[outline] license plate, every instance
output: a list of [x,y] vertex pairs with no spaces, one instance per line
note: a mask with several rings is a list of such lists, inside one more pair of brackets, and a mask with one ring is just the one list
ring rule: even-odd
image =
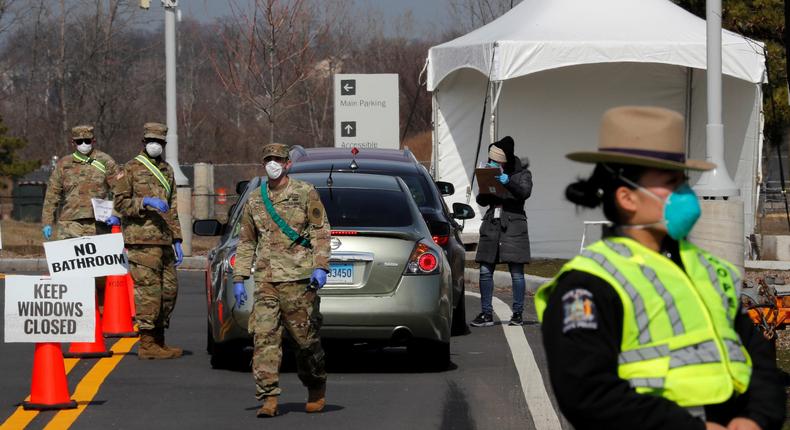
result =
[[353,282],[353,275],[354,271],[353,264],[344,264],[330,263],[330,270],[327,279],[327,284],[347,284]]

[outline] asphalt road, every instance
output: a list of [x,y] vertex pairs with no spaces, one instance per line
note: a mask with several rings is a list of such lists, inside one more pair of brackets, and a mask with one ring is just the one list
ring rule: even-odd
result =
[[[529,324],[523,327],[524,338],[529,341],[531,361],[541,372],[539,384],[529,366],[518,369],[513,357],[515,352],[518,361],[526,361],[523,349],[517,348],[522,337],[519,330],[510,331],[507,340],[502,326],[474,329],[469,335],[452,338],[452,368],[441,372],[428,372],[407,360],[405,351],[397,348],[369,349],[360,346],[327,350],[329,380],[325,413],[309,415],[303,412],[306,390],[300,384],[292,366],[287,366],[281,378],[280,416],[263,422],[254,415],[259,405],[254,396],[254,385],[250,371],[210,369],[206,345],[205,301],[202,286],[203,272],[183,272],[178,273],[181,289],[167,342],[186,348],[186,355],[182,359],[161,361],[139,361],[135,355],[136,345],[108,372],[105,380],[95,376],[98,363],[110,360],[84,359],[77,361],[68,376],[70,393],[92,384],[99,389],[90,401],[82,401],[82,413],[44,412],[28,415],[30,429],[63,427],[63,422],[71,422],[74,429],[143,428],[147,430],[181,428],[250,428],[264,425],[268,428],[417,429],[509,429],[556,428],[543,421],[546,411],[527,404],[527,400],[547,395],[551,398],[534,310],[528,309]],[[29,344],[0,344],[0,368],[2,372],[0,405],[0,429],[20,428],[18,405],[29,393],[33,346]],[[478,298],[467,296],[468,318],[479,308]],[[525,389],[520,381],[526,381],[530,390]],[[108,348],[117,341],[107,340]]]

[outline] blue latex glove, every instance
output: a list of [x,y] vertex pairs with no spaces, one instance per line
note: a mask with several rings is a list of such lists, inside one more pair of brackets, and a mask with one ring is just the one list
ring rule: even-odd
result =
[[52,229],[51,225],[46,225],[42,228],[42,232],[45,239],[48,240],[51,238],[52,234]]
[[175,241],[173,244],[175,251],[176,256],[176,260],[174,265],[177,267],[183,262],[183,252],[181,244],[181,241]]
[[327,272],[323,269],[318,269],[314,270],[310,278],[309,288],[320,289],[326,284],[327,278]]
[[164,201],[158,198],[154,197],[143,197],[143,206],[147,206],[157,210],[162,213],[166,213],[169,209],[168,204]]
[[111,216],[104,222],[109,226],[113,226],[122,224],[119,218],[115,216]]
[[247,296],[243,281],[234,282],[234,295],[236,302],[235,307],[244,305],[247,299]]
[[496,176],[497,181],[498,180],[503,185],[508,183],[509,181],[509,175],[505,173],[500,174],[502,175]]

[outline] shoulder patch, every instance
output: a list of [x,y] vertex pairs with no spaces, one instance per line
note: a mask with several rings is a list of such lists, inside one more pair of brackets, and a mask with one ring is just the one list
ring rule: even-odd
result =
[[308,206],[308,219],[311,224],[316,227],[323,227],[324,217],[324,210],[320,202],[321,201],[311,201]]
[[563,333],[576,329],[597,330],[598,326],[595,305],[593,301],[593,295],[589,290],[577,288],[567,292],[562,297],[562,302],[564,315],[563,322]]

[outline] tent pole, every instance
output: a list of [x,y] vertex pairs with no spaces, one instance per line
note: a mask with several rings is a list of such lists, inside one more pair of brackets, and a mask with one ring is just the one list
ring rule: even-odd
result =
[[686,68],[685,104],[685,135],[686,155],[690,156],[691,138],[692,109],[692,99],[693,77],[693,68]]
[[[476,150],[474,163],[472,167],[472,173],[478,165],[483,136],[484,124],[486,116],[486,111],[489,99],[489,92],[492,84],[491,77],[493,72],[496,49],[499,43],[493,42],[491,50],[491,61],[487,78],[486,87],[484,94],[484,103],[480,123],[478,137],[478,141]],[[473,173],[467,195],[467,204],[470,201],[473,187],[474,187],[475,177]]]
[[490,96],[492,101],[491,106],[490,135],[490,141],[494,142],[498,140],[498,104],[503,84],[502,80],[497,82],[493,82],[491,86],[491,94]]

